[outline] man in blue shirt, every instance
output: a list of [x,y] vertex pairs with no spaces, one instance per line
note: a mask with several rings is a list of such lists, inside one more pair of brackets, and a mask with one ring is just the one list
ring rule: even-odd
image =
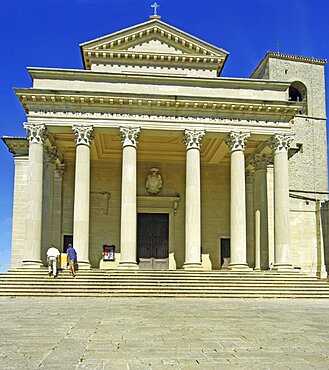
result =
[[70,243],[68,246],[67,253],[68,262],[69,264],[70,272],[75,278],[75,264],[77,261],[77,254],[75,250]]

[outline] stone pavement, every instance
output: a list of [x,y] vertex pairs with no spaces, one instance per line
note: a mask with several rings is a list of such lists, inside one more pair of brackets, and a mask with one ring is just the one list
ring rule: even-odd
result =
[[329,300],[200,299],[92,298],[0,298],[0,369],[93,369],[135,370],[144,369],[329,369]]

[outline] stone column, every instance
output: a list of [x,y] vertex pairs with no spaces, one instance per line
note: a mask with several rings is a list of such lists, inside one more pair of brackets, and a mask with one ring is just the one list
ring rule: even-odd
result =
[[256,154],[251,164],[254,168],[255,172],[254,186],[254,212],[259,211],[260,229],[260,265],[261,269],[269,269],[269,256],[268,233],[268,216],[267,193],[267,166],[272,160],[272,155]]
[[42,266],[41,257],[41,241],[42,219],[42,201],[43,179],[43,143],[46,137],[46,129],[44,124],[34,124],[26,123],[24,126],[28,134],[29,148],[29,157],[27,179],[26,229],[25,240],[25,247],[24,252],[23,267],[29,267],[33,268]]
[[90,269],[89,254],[89,225],[90,203],[90,145],[93,139],[94,134],[92,126],[77,125],[73,125],[72,129],[75,135],[76,147],[75,183],[74,196],[73,242],[74,247],[77,251],[79,268],[84,269]]
[[231,260],[229,268],[233,270],[244,270],[249,269],[246,260],[246,205],[245,182],[245,164],[244,151],[247,139],[250,135],[250,133],[236,132],[231,132],[227,138],[226,143],[229,147],[231,151],[231,209],[230,213],[231,229]]
[[254,171],[247,171],[246,174],[246,232],[247,254],[247,262],[249,266],[253,266],[255,262],[255,247],[254,249],[255,241],[255,232],[254,211],[253,213],[254,207]]
[[274,171],[273,158],[272,160],[272,164],[267,165],[267,194],[268,216],[268,239],[269,257],[269,261],[270,269],[274,264]]
[[185,223],[185,262],[182,269],[198,269],[202,268],[201,261],[201,198],[200,175],[200,148],[202,139],[205,134],[205,130],[190,130],[186,129],[184,133],[183,143],[184,142],[187,150],[186,155],[186,197],[185,202],[186,206]]
[[325,262],[324,244],[323,235],[322,225],[321,208],[321,202],[320,200],[316,200],[316,219],[317,241],[317,258],[316,256],[317,262],[317,277],[320,279],[325,279],[327,278],[327,274]]
[[293,270],[293,267],[290,260],[290,218],[289,195],[288,155],[288,149],[293,138],[293,136],[276,134],[269,143],[274,155],[274,222],[275,228],[274,232],[275,246],[275,261],[273,269],[284,272]]
[[54,187],[54,208],[53,229],[53,233],[52,240],[53,238],[53,243],[61,252],[62,248],[62,208],[63,178],[65,166],[66,165],[57,163],[55,168]]
[[57,147],[44,146],[44,168],[43,185],[42,220],[42,246],[41,257],[45,265],[47,263],[46,252],[49,247],[53,244],[53,232],[54,190],[54,177],[55,165],[57,157]]
[[137,187],[136,177],[137,171],[137,147],[140,130],[140,128],[120,127],[121,140],[123,148],[122,159],[122,178],[121,201],[121,244],[120,248],[121,256],[119,267],[121,269],[138,269],[137,261],[137,201],[136,197]]

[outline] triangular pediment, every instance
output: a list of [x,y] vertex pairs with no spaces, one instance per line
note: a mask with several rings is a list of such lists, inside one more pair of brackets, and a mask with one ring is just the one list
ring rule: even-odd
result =
[[150,40],[140,43],[130,47],[127,47],[126,51],[135,52],[154,53],[158,53],[163,54],[161,53],[174,54],[185,54],[183,51],[178,49],[174,46],[170,45],[163,40],[157,39],[150,39]]
[[95,55],[102,55],[102,58],[107,58],[108,53],[125,52],[130,53],[146,53],[152,55],[181,55],[208,58],[214,58],[221,61],[222,66],[228,55],[225,50],[218,48],[191,35],[167,24],[157,19],[151,19],[150,21],[107,35],[97,39],[86,42],[80,45],[84,59],[85,65],[88,65],[88,59]]

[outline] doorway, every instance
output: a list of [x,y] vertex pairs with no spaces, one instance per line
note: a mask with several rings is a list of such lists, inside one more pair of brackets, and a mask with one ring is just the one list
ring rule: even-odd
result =
[[220,263],[221,268],[228,268],[230,261],[230,239],[228,238],[220,238],[220,251],[221,265]]
[[64,235],[63,238],[63,253],[66,253],[67,249],[69,244],[73,245],[73,235]]
[[169,214],[153,213],[138,213],[137,224],[137,256],[140,269],[145,270],[165,270],[169,269]]

